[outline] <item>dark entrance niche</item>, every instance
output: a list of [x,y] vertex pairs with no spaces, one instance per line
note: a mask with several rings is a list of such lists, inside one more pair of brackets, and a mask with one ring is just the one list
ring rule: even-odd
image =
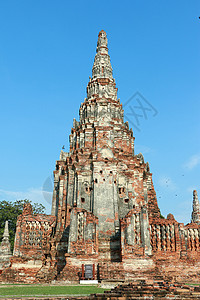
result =
[[119,190],[119,194],[125,193],[125,188],[124,187],[120,187]]
[[85,198],[81,198],[81,202],[84,203],[85,203]]
[[85,264],[87,265],[82,264],[82,278],[80,279],[86,280],[84,279],[88,280],[95,279],[95,265],[93,264]]
[[128,197],[127,199],[124,199],[125,204],[126,203],[130,202],[129,201]]

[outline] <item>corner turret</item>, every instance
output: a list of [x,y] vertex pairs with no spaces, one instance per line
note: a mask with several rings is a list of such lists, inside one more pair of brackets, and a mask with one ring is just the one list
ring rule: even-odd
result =
[[12,256],[11,251],[9,239],[8,221],[6,221],[4,230],[3,237],[2,241],[0,245],[0,270],[4,268],[9,266],[10,264],[10,257]]
[[200,208],[197,192],[195,189],[193,192],[193,208],[191,220],[192,223],[195,223],[200,225]]

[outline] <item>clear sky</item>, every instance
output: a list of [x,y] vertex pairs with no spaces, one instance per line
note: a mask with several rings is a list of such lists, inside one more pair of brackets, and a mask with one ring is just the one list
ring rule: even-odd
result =
[[[50,213],[50,200],[52,188],[52,174],[62,146],[68,151],[69,136],[74,116],[77,120],[79,107],[86,96],[86,88],[91,71],[95,54],[98,32],[103,29],[107,32],[109,52],[118,89],[118,96],[125,107],[125,121],[127,116],[135,137],[135,153],[143,152],[145,161],[149,162],[161,212],[165,216],[169,213],[173,213],[179,222],[189,222],[192,208],[192,190],[197,189],[200,199],[200,103],[199,99],[200,67],[200,1],[170,0],[163,1],[157,0],[103,1],[31,0],[8,0],[0,2],[0,98],[1,108],[0,113],[1,133],[0,162],[1,166],[0,179],[0,199],[12,200],[28,198],[34,202],[42,202]],[[139,105],[137,96],[131,99],[128,106],[124,104],[138,91],[141,103],[146,104],[146,119],[144,114],[136,118],[130,114],[131,107],[137,115],[142,111],[134,107]],[[44,188],[49,193],[42,193]]]

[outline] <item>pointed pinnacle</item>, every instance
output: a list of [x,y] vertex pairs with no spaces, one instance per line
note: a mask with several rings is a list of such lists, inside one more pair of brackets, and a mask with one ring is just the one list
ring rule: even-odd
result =
[[6,220],[5,225],[3,236],[4,238],[6,238],[4,237],[9,238],[9,233],[8,224],[8,220],[7,222]]
[[101,30],[98,35],[99,36],[97,37],[106,36],[106,32],[103,30]]
[[100,31],[98,37],[96,53],[92,70],[92,80],[98,78],[106,78],[110,80],[111,81],[113,81],[112,68],[110,61],[110,57],[108,53],[107,42],[107,37],[105,31],[101,30],[103,31]]
[[104,52],[102,53],[106,52],[106,54],[108,50],[107,45],[107,36],[105,31],[103,30],[101,30],[98,35],[97,50],[97,52]]
[[197,195],[197,191],[195,190],[193,190],[193,194],[194,198],[199,197]]
[[198,205],[199,207],[199,202],[197,192],[196,190],[193,190],[193,203],[194,205]]
[[197,192],[195,189],[193,192],[193,205],[192,216],[191,221],[194,223],[200,224],[200,206],[198,198]]

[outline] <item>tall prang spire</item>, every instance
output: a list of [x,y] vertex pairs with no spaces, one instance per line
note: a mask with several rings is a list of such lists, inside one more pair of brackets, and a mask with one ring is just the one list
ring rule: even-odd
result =
[[193,192],[193,208],[191,222],[193,223],[200,224],[200,206],[198,198],[197,192],[195,189]]
[[92,70],[92,77],[93,79],[100,78],[108,78],[113,81],[112,68],[110,61],[110,57],[108,53],[107,41],[107,37],[106,32],[102,30],[102,31],[99,32],[97,44],[96,54]]
[[95,98],[102,99],[108,99],[108,98],[112,100],[117,101],[117,90],[114,78],[113,77],[113,72],[110,60],[110,57],[108,53],[107,40],[107,36],[105,31],[102,30],[99,32],[97,44],[96,53],[92,70],[92,78],[90,78],[87,89],[87,100],[91,100]]
[[[87,97],[81,105],[79,111],[80,118],[78,122],[74,118],[73,127],[70,136],[70,154],[75,150],[82,148],[91,148],[95,151],[102,148],[103,144],[106,147],[113,147],[113,138],[111,133],[111,129],[114,126],[118,126],[121,131],[125,131],[123,138],[132,141],[128,148],[131,154],[134,152],[134,143],[133,132],[129,129],[129,125],[124,123],[124,113],[120,99],[117,98],[117,88],[112,73],[112,67],[110,61],[110,57],[108,53],[107,38],[105,31],[99,31],[98,37],[96,53],[92,70],[92,78],[90,78],[87,87]],[[122,145],[119,137],[119,143],[115,145],[115,149],[119,148],[121,152]],[[108,131],[103,133],[104,138],[100,137],[99,133],[101,130]],[[63,160],[66,156],[62,150],[60,158]]]

